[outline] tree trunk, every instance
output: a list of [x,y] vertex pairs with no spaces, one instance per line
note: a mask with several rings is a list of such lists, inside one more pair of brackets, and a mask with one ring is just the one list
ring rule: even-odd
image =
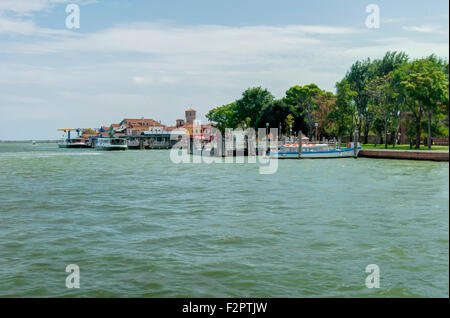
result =
[[387,136],[388,133],[387,132],[387,123],[385,123],[384,131],[385,137],[385,149],[389,148],[388,147],[388,143]]
[[397,144],[398,139],[399,141],[400,128],[401,130],[400,125],[398,125],[395,131],[394,139],[393,148],[395,148]]
[[428,112],[428,136],[427,141],[428,149],[431,150],[431,126],[432,114],[431,112],[432,111]]
[[[362,129],[363,125],[362,127],[362,122],[360,122],[357,127],[359,127],[357,129],[360,135],[362,134]],[[354,138],[354,135],[353,136]]]
[[420,141],[421,133],[420,120],[417,120],[416,118],[416,128],[415,126],[416,132],[416,136],[415,149],[420,149]]
[[368,144],[369,131],[370,130],[365,127],[364,136],[364,140],[363,142],[364,144]]

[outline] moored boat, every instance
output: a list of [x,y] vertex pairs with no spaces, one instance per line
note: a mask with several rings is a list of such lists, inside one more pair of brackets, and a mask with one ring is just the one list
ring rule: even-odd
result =
[[102,137],[104,138],[98,138],[95,145],[95,148],[99,150],[128,150],[127,141],[125,138],[106,137]]
[[[272,158],[284,159],[313,158],[338,158],[353,157],[355,153],[353,143],[350,143],[347,148],[330,148],[328,144],[312,144],[308,143],[306,144],[302,144],[302,149],[301,156],[299,156],[299,144],[286,144],[280,147],[279,151],[273,152],[269,152],[268,155]],[[361,149],[361,147],[358,143],[357,148],[357,155]]]
[[88,146],[84,140],[83,138],[76,138],[72,139],[64,139],[59,142],[58,143],[58,147],[61,148],[87,148]]
[[[86,143],[85,139],[81,137],[80,136],[81,129],[79,128],[77,129],[58,129],[58,131],[64,132],[64,138],[60,141],[58,143],[58,147],[61,148],[87,148],[88,146]],[[71,138],[71,132],[77,132],[78,136],[75,138]]]

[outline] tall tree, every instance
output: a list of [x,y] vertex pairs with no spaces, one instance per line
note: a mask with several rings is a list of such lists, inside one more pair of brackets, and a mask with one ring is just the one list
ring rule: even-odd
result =
[[317,107],[318,97],[325,93],[315,84],[310,84],[303,86],[295,86],[290,88],[286,93],[286,101],[296,109],[297,114],[301,114],[305,120],[308,130],[308,137],[311,139],[313,135],[315,122],[314,113]]
[[352,129],[354,122],[353,118],[356,111],[354,103],[354,99],[357,94],[351,88],[349,83],[344,79],[336,84],[336,101],[333,108],[332,107],[327,117],[332,123],[333,128],[333,132],[338,138],[340,143],[343,135],[348,134],[352,135]]
[[419,59],[405,65],[397,70],[394,74],[394,83],[396,86],[405,102],[407,109],[413,117],[416,134],[416,142],[415,146],[418,150],[420,146],[421,128],[421,121],[424,114],[427,114],[428,120],[428,146],[431,150],[431,127],[433,114],[439,113],[448,103],[448,78],[443,71],[441,65],[434,60],[434,56],[426,59]]
[[368,143],[368,136],[370,128],[371,120],[372,119],[368,109],[369,95],[367,91],[367,85],[370,80],[371,76],[371,61],[372,60],[368,59],[364,61],[358,61],[353,64],[350,69],[345,78],[350,85],[351,90],[355,92],[354,98],[354,102],[357,110],[355,118],[356,127],[360,132],[364,127],[364,143]]
[[449,87],[448,76],[447,78],[441,68],[441,65],[433,58],[420,61],[419,60],[417,72],[410,74],[409,78],[406,81],[406,85],[410,86],[410,88],[416,91],[414,94],[418,101],[423,104],[424,111],[427,115],[428,125],[427,135],[428,139],[427,141],[428,149],[431,149],[432,125],[432,119],[433,115],[438,113],[442,110],[442,106],[448,104],[449,95],[448,91]]
[[354,100],[357,110],[356,123],[359,130],[363,129],[364,143],[368,143],[368,137],[374,117],[368,106],[371,97],[368,91],[368,84],[375,78],[385,76],[408,61],[408,56],[402,52],[387,52],[383,58],[374,60],[369,59],[362,61],[357,61],[352,65],[345,78],[349,83],[352,90],[356,92]]
[[280,99],[278,100],[274,100],[265,105],[262,110],[257,122],[257,127],[265,127],[266,123],[269,123],[270,127],[280,127],[281,131],[286,131],[286,127],[285,122],[286,117],[291,114],[292,115],[294,114],[294,110],[290,104],[286,103],[285,99]]
[[332,124],[328,119],[328,115],[335,106],[336,100],[336,96],[331,92],[325,92],[322,94],[318,95],[315,99],[317,107],[313,113],[313,116],[318,124],[318,131],[319,135],[323,136],[327,136],[331,135],[332,131]]
[[368,85],[368,91],[371,98],[369,105],[369,110],[378,118],[382,121],[384,130],[384,137],[385,147],[387,150],[388,138],[388,130],[398,116],[399,110],[395,99],[396,95],[393,90],[391,84],[392,80],[390,74],[389,74],[382,77],[378,77],[372,80]]
[[266,89],[262,89],[261,87],[253,87],[255,88],[250,88],[243,92],[242,98],[236,101],[236,115],[238,122],[248,121],[246,119],[251,118],[249,123],[251,127],[256,128],[257,121],[264,106],[268,104],[274,100],[274,96]]
[[408,62],[409,58],[407,54],[403,52],[399,52],[393,51],[395,52],[388,51],[382,59],[374,60],[372,68],[373,68],[372,72],[375,77],[380,77],[388,75],[390,73],[406,62]]
[[236,103],[234,102],[229,104],[218,107],[211,110],[206,114],[206,118],[210,121],[216,123],[216,127],[220,130],[223,135],[226,128],[236,128],[238,124],[236,113]]

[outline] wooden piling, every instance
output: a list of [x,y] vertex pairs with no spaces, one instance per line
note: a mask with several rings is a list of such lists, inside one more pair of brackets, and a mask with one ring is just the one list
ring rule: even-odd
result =
[[359,131],[357,130],[355,130],[355,137],[353,142],[354,150],[354,158],[356,159],[358,156],[358,145],[359,135]]
[[301,159],[302,155],[302,131],[299,131],[299,133],[297,137],[298,141],[298,159]]

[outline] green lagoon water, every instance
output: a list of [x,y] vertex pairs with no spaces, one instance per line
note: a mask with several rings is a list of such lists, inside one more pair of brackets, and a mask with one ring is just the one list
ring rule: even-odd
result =
[[[449,163],[365,159],[295,160],[279,161],[278,173],[260,176],[257,164],[175,164],[169,161],[169,150],[112,152],[60,149],[54,144],[0,144],[0,296],[9,297],[412,297],[449,297]],[[76,264],[81,268],[80,289],[66,289],[67,264]],[[380,289],[368,289],[365,285],[367,264],[377,264],[380,269]]]

